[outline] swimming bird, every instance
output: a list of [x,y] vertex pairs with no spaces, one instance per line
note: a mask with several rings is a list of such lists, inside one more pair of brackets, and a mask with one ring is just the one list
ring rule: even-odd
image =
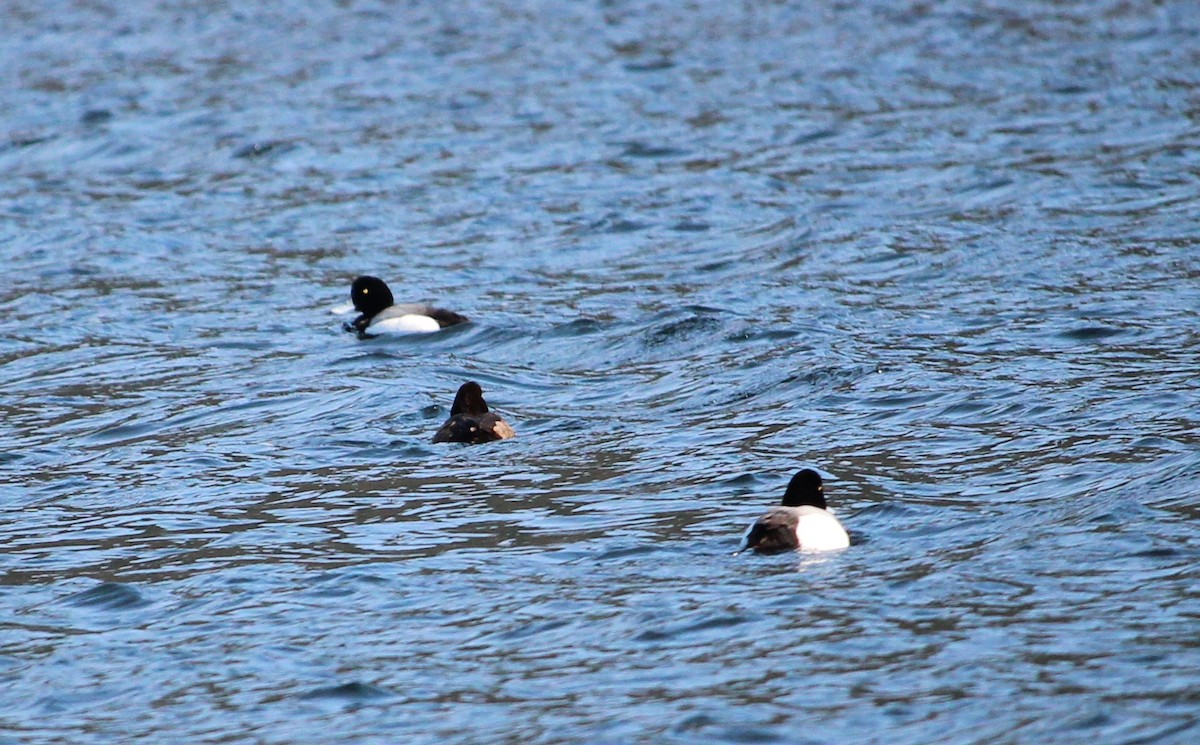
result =
[[468,321],[466,317],[451,311],[419,303],[395,304],[393,296],[386,283],[377,277],[364,275],[356,278],[351,287],[351,300],[355,308],[360,314],[353,322],[343,325],[347,331],[358,332],[360,336],[366,337],[384,333],[421,333],[434,332],[446,327]]
[[480,385],[474,381],[464,383],[459,389],[454,400],[448,420],[441,426],[433,438],[433,443],[448,442],[456,442],[470,444],[477,444],[515,437],[515,430],[497,414],[490,411],[483,397]]
[[798,472],[790,481],[780,506],[773,508],[757,520],[748,533],[742,550],[752,549],[760,553],[773,553],[796,549],[820,551],[847,548],[850,544],[849,536],[839,521],[828,509],[824,496],[822,477],[815,470],[805,469]]

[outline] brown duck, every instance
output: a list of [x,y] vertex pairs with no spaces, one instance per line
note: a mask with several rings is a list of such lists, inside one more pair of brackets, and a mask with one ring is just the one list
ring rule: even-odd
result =
[[433,437],[433,443],[450,442],[477,444],[515,437],[515,430],[497,414],[489,411],[479,384],[472,381],[463,384],[458,390],[450,412],[450,416]]

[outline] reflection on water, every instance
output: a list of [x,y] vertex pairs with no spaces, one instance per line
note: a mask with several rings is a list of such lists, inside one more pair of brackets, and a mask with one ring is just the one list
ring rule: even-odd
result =
[[[1195,17],[1188,4],[860,3],[833,6],[612,3],[563,7],[532,3],[268,5],[229,13],[206,6],[4,7],[0,219],[0,583],[0,742],[144,740],[666,742],[1192,741],[1196,733],[1197,506],[1197,191]],[[856,545],[826,556],[732,556],[744,530],[802,465],[818,467]],[[329,312],[364,271],[387,278],[399,300],[434,300],[475,320],[436,335],[355,340]],[[472,449],[429,443],[459,384],[473,378],[520,436]]]

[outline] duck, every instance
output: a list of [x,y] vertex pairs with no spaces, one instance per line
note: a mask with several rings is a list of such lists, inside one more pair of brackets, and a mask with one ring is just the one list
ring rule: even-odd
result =
[[794,475],[789,483],[780,506],[774,507],[756,521],[747,533],[742,550],[751,549],[759,553],[776,553],[790,550],[817,551],[844,549],[850,545],[849,535],[841,523],[827,507],[821,475],[811,469],[803,469]]
[[483,397],[481,386],[473,380],[460,385],[451,409],[450,416],[434,435],[432,443],[452,442],[470,444],[478,444],[516,437],[514,429],[497,414],[490,411]]
[[355,320],[344,325],[346,331],[355,332],[365,338],[384,333],[428,333],[438,331],[446,327],[466,322],[468,318],[455,312],[418,303],[395,304],[393,295],[386,283],[378,277],[363,275],[353,281],[350,295],[354,307],[360,314]]

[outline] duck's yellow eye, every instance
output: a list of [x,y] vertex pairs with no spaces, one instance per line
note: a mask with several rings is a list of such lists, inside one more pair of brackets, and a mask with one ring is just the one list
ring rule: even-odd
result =
[[364,294],[364,295],[369,293],[369,289],[367,288],[362,288],[361,293]]

